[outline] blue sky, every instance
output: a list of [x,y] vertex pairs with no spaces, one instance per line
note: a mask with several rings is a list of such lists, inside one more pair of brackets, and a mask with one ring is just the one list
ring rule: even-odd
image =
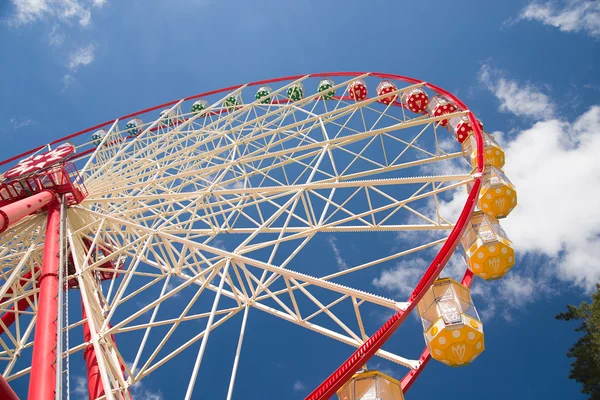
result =
[[[600,212],[596,204],[600,191],[600,58],[600,7],[597,2],[571,0],[548,3],[463,1],[458,5],[450,2],[334,1],[215,1],[15,0],[0,2],[0,80],[1,94],[0,159],[4,159],[37,145],[127,113],[208,90],[273,77],[324,71],[373,71],[395,73],[419,78],[446,88],[462,99],[503,143],[507,153],[506,172],[518,189],[520,205],[503,224],[519,255],[515,269],[501,282],[474,285],[475,300],[486,325],[486,351],[468,368],[452,369],[432,361],[407,395],[407,399],[432,399],[451,390],[468,399],[584,399],[575,383],[567,379],[570,361],[564,355],[576,338],[571,325],[553,319],[568,304],[578,304],[600,278],[597,260],[600,255]],[[351,353],[349,347],[300,332],[300,328],[259,312],[250,312],[247,341],[240,367],[241,373],[235,398],[302,398]],[[169,364],[157,373],[162,377],[137,388],[139,398],[181,398],[188,374]],[[196,393],[199,398],[210,397],[212,377],[229,370],[231,357],[221,361],[209,344],[210,365]],[[399,333],[416,355],[424,346],[415,321],[410,321]],[[236,335],[211,336],[211,345],[235,350]],[[400,300],[406,296],[402,288],[392,283],[382,288]],[[313,339],[310,346],[294,348],[288,344],[297,337]],[[381,361],[380,367],[401,377],[406,370]],[[14,384],[22,398],[26,398],[26,381]],[[185,369],[194,358],[189,355],[179,368]],[[73,366],[82,369],[80,358],[77,354]],[[255,386],[271,380],[270,388]]]

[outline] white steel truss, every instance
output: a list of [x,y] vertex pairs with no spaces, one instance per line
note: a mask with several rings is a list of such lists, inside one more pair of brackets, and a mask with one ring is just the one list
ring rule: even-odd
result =
[[[438,123],[449,116],[414,115],[403,108],[380,103],[377,95],[356,102],[348,98],[347,85],[356,78],[371,79],[367,74],[335,83],[336,98],[324,101],[316,91],[307,89],[302,99],[288,102],[287,90],[294,85],[316,86],[317,79],[307,75],[296,80],[277,83],[266,104],[246,94],[253,89],[244,85],[233,92],[212,95],[209,107],[197,115],[188,111],[192,101],[182,100],[169,107],[170,121],[149,112],[138,136],[129,138],[120,119],[111,124],[97,149],[78,161],[89,195],[81,204],[68,208],[65,228],[72,274],[64,278],[78,287],[87,319],[70,312],[65,330],[72,333],[63,352],[67,357],[93,345],[107,399],[131,398],[131,387],[188,349],[196,356],[185,398],[191,397],[210,334],[240,313],[239,335],[226,397],[232,397],[247,321],[250,309],[258,310],[357,348],[377,329],[368,310],[395,311],[406,305],[360,277],[440,246],[455,223],[442,205],[455,190],[463,190],[473,179],[467,163],[461,162],[462,149]],[[31,351],[37,306],[37,278],[43,250],[45,216],[39,214],[23,220],[0,237],[0,311],[17,315],[11,328],[0,321],[0,364],[4,375],[9,381],[29,374],[30,366],[20,357],[25,350]],[[390,237],[398,244],[389,250],[376,245],[354,263],[335,243],[345,237],[368,241],[375,237]],[[419,363],[392,351],[380,350],[378,356],[412,369]],[[311,247],[318,241],[331,244],[329,258],[323,257]],[[83,342],[80,331],[85,323],[90,328],[91,341]],[[399,89],[387,96],[422,86],[397,83]],[[16,302],[27,297],[29,308],[14,310]],[[117,273],[105,267],[110,260],[122,267]],[[237,96],[237,106],[223,105],[230,96]],[[89,149],[92,143],[77,144],[78,151]],[[102,281],[101,275],[113,272],[111,279]],[[124,355],[124,349],[136,349],[132,354]]]

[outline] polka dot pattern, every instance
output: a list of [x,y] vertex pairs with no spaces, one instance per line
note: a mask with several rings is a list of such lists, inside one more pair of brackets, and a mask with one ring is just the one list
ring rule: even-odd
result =
[[320,82],[318,86],[318,93],[321,93],[320,98],[324,100],[329,100],[335,97],[335,90],[330,90],[334,85],[334,81],[327,79],[325,79],[321,81]]
[[106,134],[106,131],[104,130],[98,130],[91,135],[92,143],[97,147],[100,145],[102,140]]
[[429,99],[427,95],[423,90],[419,89],[412,89],[412,90],[404,92],[402,96],[402,102],[405,108],[416,114],[421,114],[425,112],[429,103]]
[[480,192],[478,203],[479,208],[485,213],[495,218],[505,218],[514,209],[517,204],[517,194],[513,185],[508,181],[501,178],[493,179],[486,179],[486,175],[484,175],[484,182]]
[[[489,167],[502,168],[505,164],[505,154],[502,148],[495,140],[492,136],[487,133],[483,132],[484,150],[484,166]],[[473,168],[477,168],[477,142],[475,137],[471,134],[463,143],[463,149],[466,158],[470,163]],[[450,122],[452,125],[452,120]]]
[[142,120],[138,118],[137,118],[130,120],[125,126],[125,133],[128,135],[133,136],[137,136],[142,132],[141,127],[143,124]]
[[356,101],[361,101],[367,99],[367,88],[365,83],[361,80],[356,80],[348,85],[348,91],[350,98]]
[[[449,120],[449,128],[454,137],[459,143],[463,144],[474,132],[468,116],[464,115],[462,116],[454,117]],[[481,121],[477,120],[481,130],[483,131],[483,125]]]
[[224,102],[224,105],[229,112],[230,112],[234,111],[237,107],[239,102],[238,103],[238,98],[235,96],[230,96],[226,98]]
[[477,212],[472,216],[467,232],[461,240],[461,246],[464,252],[465,259],[470,270],[476,275],[487,280],[492,280],[500,278],[506,274],[514,265],[514,252],[512,243],[504,234],[502,228],[496,228],[492,229],[493,226],[499,226],[498,220],[489,216],[484,217],[487,222],[482,225],[482,216],[481,212]]
[[[437,117],[452,113],[457,111],[457,107],[450,101],[445,97],[441,95],[435,95],[430,101],[427,107],[430,117]],[[444,127],[448,126],[448,119],[441,119],[443,120],[438,120],[437,124]]]
[[199,114],[202,110],[205,110],[208,106],[208,102],[205,100],[198,100],[192,105],[191,112],[195,115]]
[[267,97],[271,94],[272,90],[270,88],[266,87],[263,87],[259,88],[255,96],[256,100],[258,100],[260,104],[270,104],[273,98],[269,97]]
[[287,98],[292,101],[298,101],[302,99],[303,97],[303,87],[300,85],[292,85],[287,91]]
[[[386,81],[382,81],[377,87],[377,95],[380,96],[396,91],[397,87],[392,82]],[[390,105],[396,101],[398,97],[397,95],[392,95],[390,96],[385,96],[378,101],[386,105]]]
[[169,126],[173,123],[173,118],[174,120],[172,113],[169,112],[169,110],[164,110],[160,112],[159,118],[159,125],[164,127],[168,127]]
[[466,365],[473,361],[480,354],[484,351],[484,341],[483,328],[481,322],[465,314],[461,315],[463,323],[459,325],[446,326],[442,318],[439,319],[425,331],[425,336],[432,358],[442,362],[447,365],[456,367]]
[[[455,106],[449,105],[445,105],[443,106],[439,106],[434,109],[433,114],[435,117],[444,115],[455,112],[456,110]],[[444,127],[448,124],[448,120],[447,119],[443,119],[438,122],[440,126],[444,126]]]

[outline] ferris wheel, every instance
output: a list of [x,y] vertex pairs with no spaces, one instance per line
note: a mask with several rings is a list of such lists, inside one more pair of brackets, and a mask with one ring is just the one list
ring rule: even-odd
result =
[[[135,386],[148,377],[160,383],[160,367],[193,359],[177,372],[187,378],[182,398],[189,399],[200,392],[202,371],[211,368],[208,352],[216,334],[235,332],[227,374],[214,378],[223,380],[221,398],[236,398],[236,379],[251,372],[241,368],[248,321],[255,312],[296,327],[300,338],[293,346],[310,348],[313,337],[347,346],[348,359],[308,395],[307,399],[402,399],[431,357],[453,367],[469,364],[484,350],[483,328],[468,289],[475,274],[485,280],[500,279],[514,264],[512,245],[499,223],[516,205],[516,190],[502,171],[505,153],[465,104],[447,91],[423,81],[391,74],[346,72],[300,75],[232,86],[152,107],[56,140],[5,161],[0,192],[0,373],[0,398],[17,398],[8,385],[17,380],[29,380],[29,399],[64,399],[73,392],[72,367],[76,354],[85,361],[87,392],[91,399],[130,399]],[[409,266],[418,257],[428,261],[408,299],[373,284],[375,277],[395,266]],[[396,350],[394,333],[414,309],[420,316],[426,348]],[[439,276],[456,249],[466,260],[462,282]],[[373,356],[397,364],[406,370],[405,377],[392,377],[365,367]],[[448,202],[465,198],[458,213],[449,211]],[[384,325],[372,315],[392,315]]]

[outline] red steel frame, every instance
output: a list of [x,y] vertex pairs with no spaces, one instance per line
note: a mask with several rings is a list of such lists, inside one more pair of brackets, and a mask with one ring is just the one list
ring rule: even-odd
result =
[[[101,377],[96,355],[92,344],[90,343],[86,347],[83,356],[86,364],[88,383],[88,395],[90,399],[96,399],[106,395]],[[83,325],[84,333],[84,342],[90,342],[91,340],[91,334],[87,320]],[[86,319],[87,317],[83,302],[82,303],[82,319]],[[122,365],[119,360],[121,372],[125,377],[125,369],[123,363]],[[115,347],[116,347],[116,342],[113,334],[111,338]],[[112,324],[107,324],[110,329]]]
[[51,202],[54,198],[54,192],[45,189],[44,191],[23,199],[4,206],[0,208],[0,235],[11,225],[23,218],[38,211]]
[[49,400],[55,396],[56,384],[56,356],[58,303],[60,256],[60,244],[61,214],[59,201],[55,200],[48,205],[48,213],[42,265],[42,273],[39,284],[40,289],[38,303],[38,309],[34,340],[28,399],[33,400]]
[[0,377],[0,398],[4,400],[19,400],[19,398],[5,379],[1,374]]
[[[481,187],[484,164],[483,139],[482,132],[473,113],[469,111],[468,115],[477,143],[477,172],[465,205],[458,220],[446,241],[415,288],[408,300],[409,305],[407,309],[398,311],[347,360],[306,398],[306,400],[326,400],[332,396],[376,353],[408,316],[444,268],[459,242],[463,234],[477,201],[477,196]],[[34,361],[41,362],[42,355],[47,353],[49,348],[53,349],[56,343],[56,332],[54,328],[54,343],[41,333],[38,341],[38,331],[51,331],[38,328],[42,321],[41,314],[42,308],[53,308],[54,314],[43,315],[43,326],[51,327],[56,318],[49,320],[49,316],[57,314],[56,298],[46,298],[42,301],[42,287],[40,293],[40,303],[34,344],[45,340],[44,345],[34,345]],[[416,79],[394,74],[370,73],[370,76],[385,79],[401,80],[411,84],[421,84],[435,92],[442,94],[451,100],[462,110],[467,110],[466,105],[455,96],[440,87]],[[44,287],[50,287],[44,292],[57,294],[58,285],[54,278],[57,268],[50,272],[55,264],[50,262],[46,265],[46,252],[53,247],[52,238],[56,238],[57,231],[51,232],[47,230],[41,279],[53,276]],[[50,397],[32,397],[32,386],[41,394],[47,393],[53,396],[53,392],[43,391],[54,387],[53,368],[46,368],[43,384],[34,379],[34,365],[32,361],[32,371],[30,379],[30,398],[46,399]],[[103,389],[94,370],[95,355],[86,349],[86,365],[88,369],[88,384],[90,396],[100,394]],[[403,392],[407,391],[431,358],[426,348],[420,358],[421,363],[417,368],[410,371],[401,381]],[[52,141],[48,145],[54,145],[114,123],[114,119]],[[181,100],[175,100],[119,117],[120,121],[176,104]],[[238,89],[244,85],[240,84],[195,95],[183,99],[187,101]],[[296,75],[253,82],[245,86],[255,86],[299,79],[307,75]],[[359,76],[367,72],[331,72],[327,73],[307,74],[312,77]],[[1,166],[20,159],[43,149],[43,145],[0,162]],[[470,287],[473,274],[467,269],[462,283]],[[48,217],[48,228],[54,220],[56,212],[51,206]],[[76,159],[91,153],[96,149],[90,149],[78,154]],[[0,396],[2,393],[2,379],[0,379]],[[0,233],[4,230],[0,221]],[[55,306],[49,307],[46,302]]]

